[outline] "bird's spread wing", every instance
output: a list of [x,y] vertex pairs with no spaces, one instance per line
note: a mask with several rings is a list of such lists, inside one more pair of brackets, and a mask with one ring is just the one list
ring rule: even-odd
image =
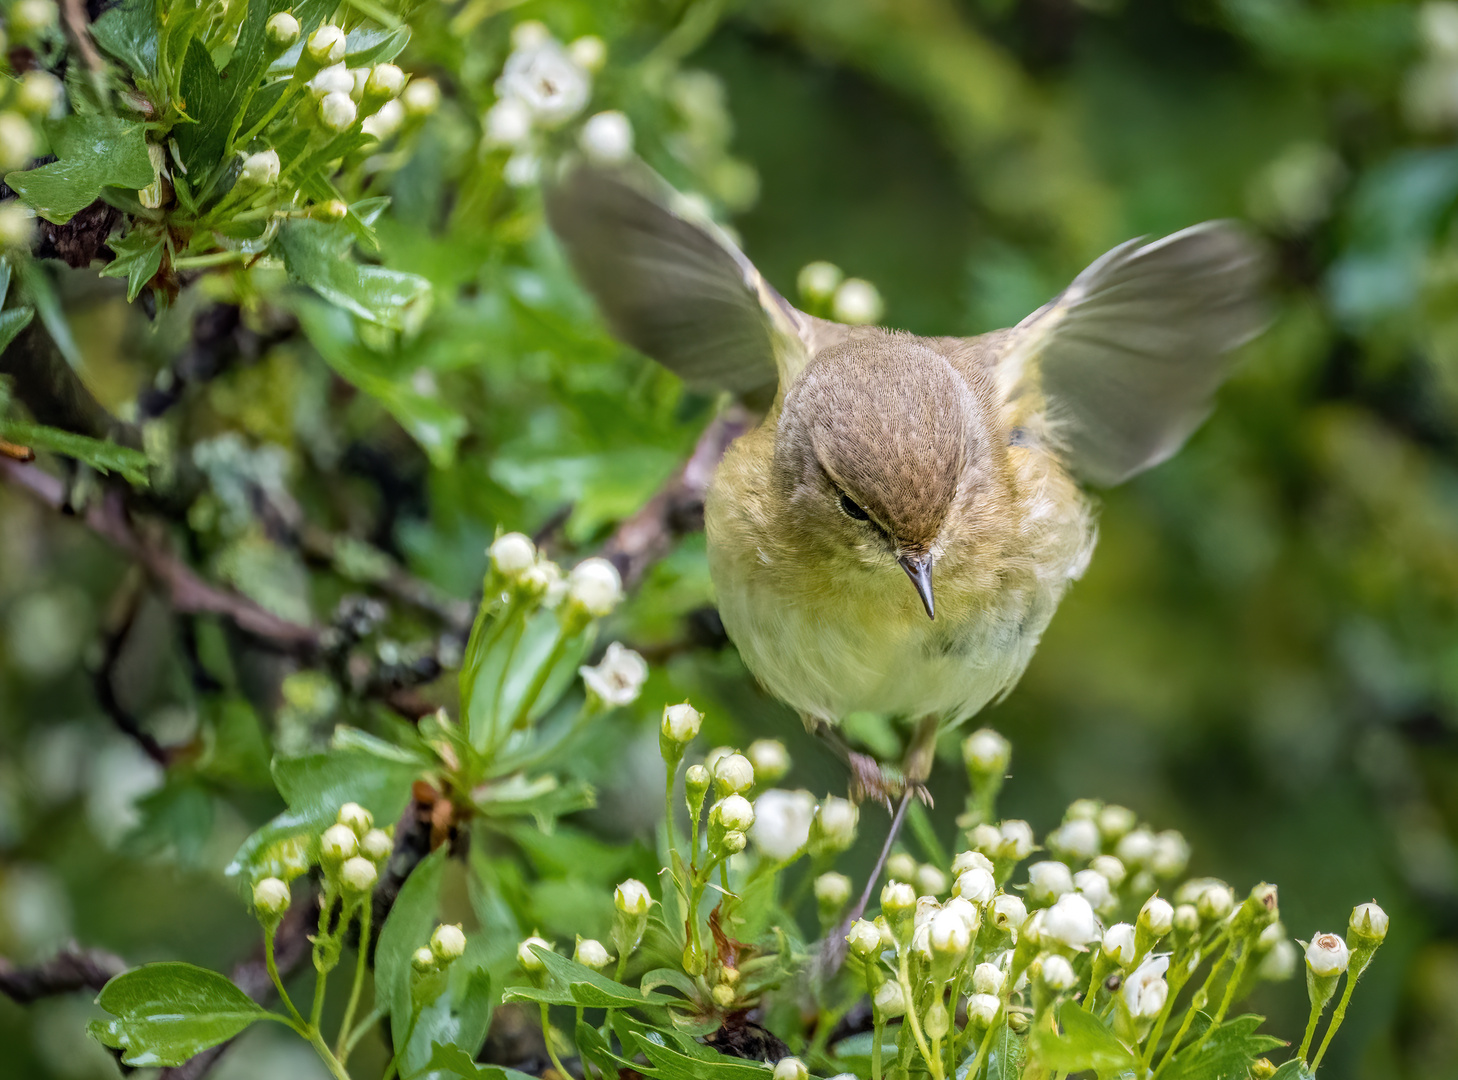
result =
[[546,204],[549,223],[564,245],[574,267],[618,337],[671,369],[696,388],[746,392],[789,378],[804,365],[817,322],[789,305],[764,279],[744,255],[714,225],[693,223],[670,210],[671,189],[645,167],[609,169],[578,164],[547,190]]
[[1211,396],[1228,371],[1228,353],[1260,332],[1268,318],[1263,296],[1265,261],[1258,244],[1231,222],[1206,222],[1148,244],[1136,239],[1111,250],[1081,273],[1064,293],[1022,322],[1013,332],[1011,345],[997,365],[997,381],[1004,400],[1044,409],[1050,434],[1070,469],[1086,482],[1114,485],[1172,455],[1206,416]]

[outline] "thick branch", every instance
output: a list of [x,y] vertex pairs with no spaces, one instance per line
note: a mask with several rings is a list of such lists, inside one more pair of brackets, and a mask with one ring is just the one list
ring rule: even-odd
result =
[[730,443],[753,426],[756,417],[744,407],[736,404],[728,408],[713,420],[700,437],[691,456],[638,513],[620,524],[600,553],[615,564],[628,588],[636,586],[651,565],[666,554],[677,539],[702,528],[704,500],[713,474]]
[[125,970],[128,966],[120,957],[101,949],[81,949],[73,944],[43,963],[27,967],[15,967],[7,960],[0,958],[0,992],[22,1005],[30,1004],[42,998],[84,990],[99,991],[109,979]]

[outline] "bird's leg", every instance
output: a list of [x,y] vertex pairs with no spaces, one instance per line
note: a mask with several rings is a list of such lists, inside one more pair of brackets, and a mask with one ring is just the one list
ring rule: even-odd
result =
[[845,761],[851,774],[849,795],[852,802],[859,804],[868,801],[879,803],[891,814],[892,798],[904,792],[905,780],[900,771],[882,764],[873,757],[854,750],[838,728],[833,725],[812,717],[803,717],[804,722],[808,730],[824,740],[836,755]]
[[937,716],[927,716],[920,721],[904,761],[904,788],[876,863],[857,902],[824,942],[820,960],[822,972],[827,978],[837,972],[844,961],[847,947],[845,937],[851,924],[862,916],[875,889],[904,822],[912,798],[917,797],[930,806],[931,800],[924,783],[931,771],[939,722]]

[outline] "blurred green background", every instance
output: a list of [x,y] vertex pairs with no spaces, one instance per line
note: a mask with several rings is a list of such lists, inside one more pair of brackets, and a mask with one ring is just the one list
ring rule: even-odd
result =
[[[457,597],[470,598],[495,528],[548,529],[547,548],[567,560],[591,551],[676,468],[715,407],[606,339],[543,232],[534,190],[483,186],[480,121],[514,21],[540,17],[561,39],[599,33],[611,50],[596,100],[629,112],[647,160],[727,213],[750,256],[787,296],[801,264],[827,258],[882,290],[890,324],[929,334],[970,334],[1019,321],[1110,245],[1220,215],[1246,219],[1267,236],[1277,264],[1277,321],[1245,354],[1210,420],[1177,458],[1103,497],[1100,545],[1016,692],[982,718],[1015,742],[1003,811],[1049,828],[1078,795],[1118,801],[1191,838],[1195,873],[1280,884],[1283,919],[1295,934],[1342,928],[1352,904],[1377,897],[1394,926],[1321,1073],[1335,1080],[1458,1077],[1458,254],[1458,7],[1349,0],[751,0],[738,3],[468,1],[425,5],[403,65],[441,80],[449,100],[412,158],[380,178],[396,204],[379,226],[386,263],[432,279],[436,305],[420,332],[384,359],[392,377],[450,405],[451,452],[425,456],[377,401],[348,392],[318,357],[331,347],[315,326],[200,389],[172,434],[211,468],[212,501],[194,515],[194,561],[280,610],[323,619],[344,587],[272,538],[235,482],[276,486],[307,520],[375,544]],[[275,698],[218,626],[198,622],[199,653],[228,691],[202,692],[181,657],[178,625],[158,601],[144,605],[119,670],[122,697],[165,743],[224,729],[219,710],[243,710],[253,749],[180,784],[165,778],[99,711],[88,673],[127,563],[75,524],[0,486],[0,955],[31,961],[73,938],[141,960],[174,956],[225,969],[249,949],[250,921],[220,867],[275,803],[258,770],[268,741],[285,748],[365,705]],[[741,745],[764,733],[786,739],[805,787],[840,791],[844,772],[702,627],[711,595],[699,536],[656,565],[610,633],[655,659],[655,676],[633,714],[608,721],[577,769],[601,787],[601,806],[581,824],[608,837],[649,836],[660,802],[654,715],[686,694],[709,714],[708,737]],[[155,322],[85,273],[58,275],[89,386],[119,411],[176,355],[202,297],[189,295]],[[4,1072],[29,1078],[115,1075],[115,1065],[80,1034],[91,1005],[81,997],[0,1009]],[[315,1076],[310,1053],[259,1035],[256,1056],[234,1055],[225,1075]],[[1286,1036],[1298,1034],[1307,1010],[1300,980],[1262,989],[1255,1003]],[[933,785],[940,831],[950,841],[964,783],[952,744]],[[867,809],[857,859],[867,868],[885,819]]]

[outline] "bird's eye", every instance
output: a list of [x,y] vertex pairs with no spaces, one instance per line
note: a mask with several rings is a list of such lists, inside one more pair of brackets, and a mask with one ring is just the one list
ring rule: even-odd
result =
[[852,500],[846,495],[842,493],[840,496],[840,506],[844,513],[854,519],[862,521],[869,520],[869,515],[862,507]]

